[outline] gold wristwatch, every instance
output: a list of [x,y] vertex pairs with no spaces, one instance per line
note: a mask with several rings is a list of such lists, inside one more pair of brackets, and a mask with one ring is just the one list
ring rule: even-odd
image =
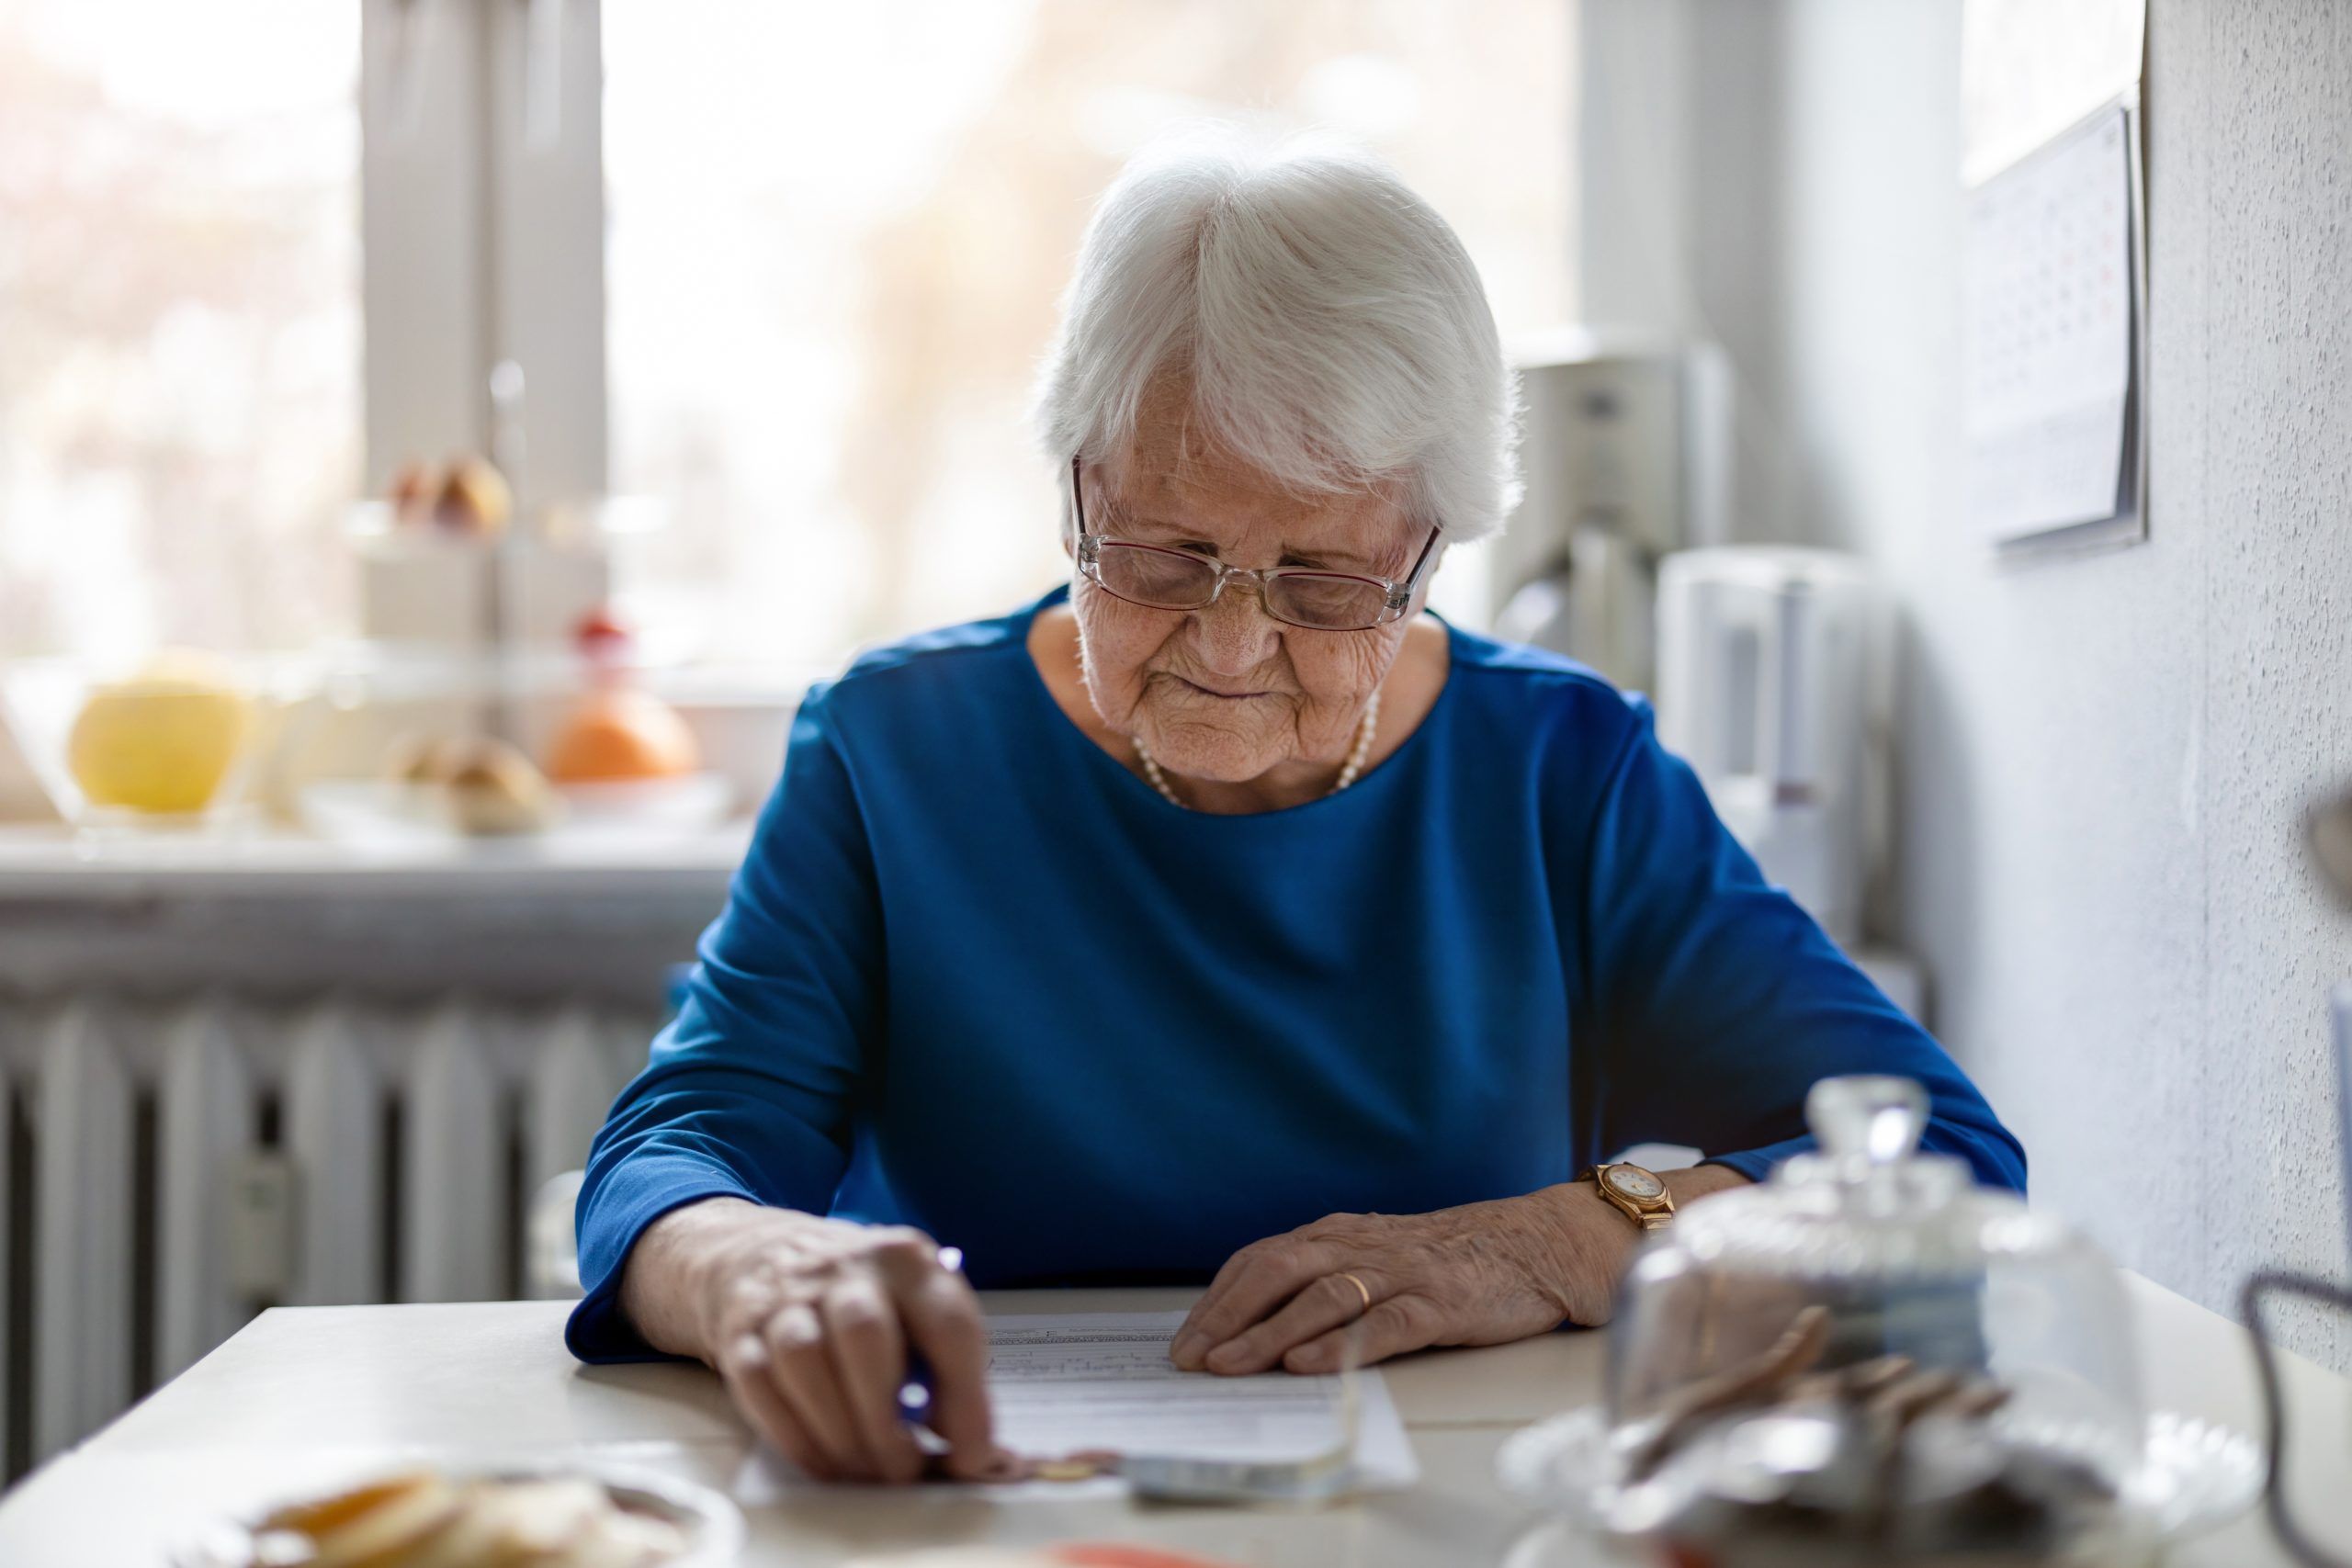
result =
[[1622,1162],[1595,1166],[1586,1176],[1594,1181],[1601,1197],[1628,1216],[1639,1228],[1646,1232],[1667,1227],[1676,1212],[1673,1199],[1664,1180],[1652,1171],[1635,1164]]

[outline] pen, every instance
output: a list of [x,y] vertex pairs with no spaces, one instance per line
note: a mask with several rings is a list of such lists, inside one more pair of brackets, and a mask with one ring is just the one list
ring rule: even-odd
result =
[[[898,1394],[898,1407],[902,1419],[912,1425],[922,1426],[927,1420],[934,1386],[932,1370],[921,1351],[910,1345],[903,1382]],[[938,1265],[951,1273],[960,1271],[964,1260],[960,1248],[950,1246],[941,1247],[937,1255]]]

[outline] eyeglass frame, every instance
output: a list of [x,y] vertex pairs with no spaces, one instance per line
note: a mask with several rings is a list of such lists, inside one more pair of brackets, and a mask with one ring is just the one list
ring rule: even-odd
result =
[[[1238,568],[1196,551],[1124,539],[1088,531],[1082,495],[1082,457],[1073,456],[1070,469],[1077,563],[1082,574],[1115,599],[1142,607],[1182,615],[1207,608],[1217,601],[1230,579],[1248,578],[1258,591],[1261,606],[1270,617],[1285,626],[1314,632],[1342,633],[1374,629],[1398,620],[1406,614],[1442,532],[1435,525],[1404,581],[1313,567]],[[1156,605],[1126,598],[1101,581],[1100,547],[1105,543],[1176,556],[1214,568],[1216,576],[1209,595],[1198,604],[1187,606]],[[1385,601],[1378,619],[1361,626],[1320,626],[1290,620],[1274,613],[1265,596],[1268,580],[1290,576],[1339,579],[1370,584],[1382,590]]]

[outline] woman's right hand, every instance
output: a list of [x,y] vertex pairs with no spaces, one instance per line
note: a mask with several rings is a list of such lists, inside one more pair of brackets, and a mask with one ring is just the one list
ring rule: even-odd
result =
[[718,1371],[738,1408],[765,1438],[806,1472],[820,1479],[910,1482],[920,1476],[925,1461],[899,1409],[910,1349],[921,1352],[932,1372],[929,1422],[947,1444],[950,1472],[975,1480],[1001,1473],[1009,1461],[993,1442],[986,1382],[989,1339],[976,1297],[961,1274],[942,1265],[936,1244],[912,1228],[865,1225],[717,1197],[675,1210],[647,1227],[628,1254],[620,1292],[621,1309],[654,1348],[700,1359]]

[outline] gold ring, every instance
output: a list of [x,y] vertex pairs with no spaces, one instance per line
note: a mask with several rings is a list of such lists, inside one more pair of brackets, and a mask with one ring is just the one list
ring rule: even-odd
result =
[[1358,1276],[1351,1272],[1343,1272],[1337,1273],[1336,1277],[1347,1280],[1357,1289],[1363,1300],[1363,1307],[1358,1315],[1362,1316],[1371,1309],[1373,1303],[1369,1289]]

